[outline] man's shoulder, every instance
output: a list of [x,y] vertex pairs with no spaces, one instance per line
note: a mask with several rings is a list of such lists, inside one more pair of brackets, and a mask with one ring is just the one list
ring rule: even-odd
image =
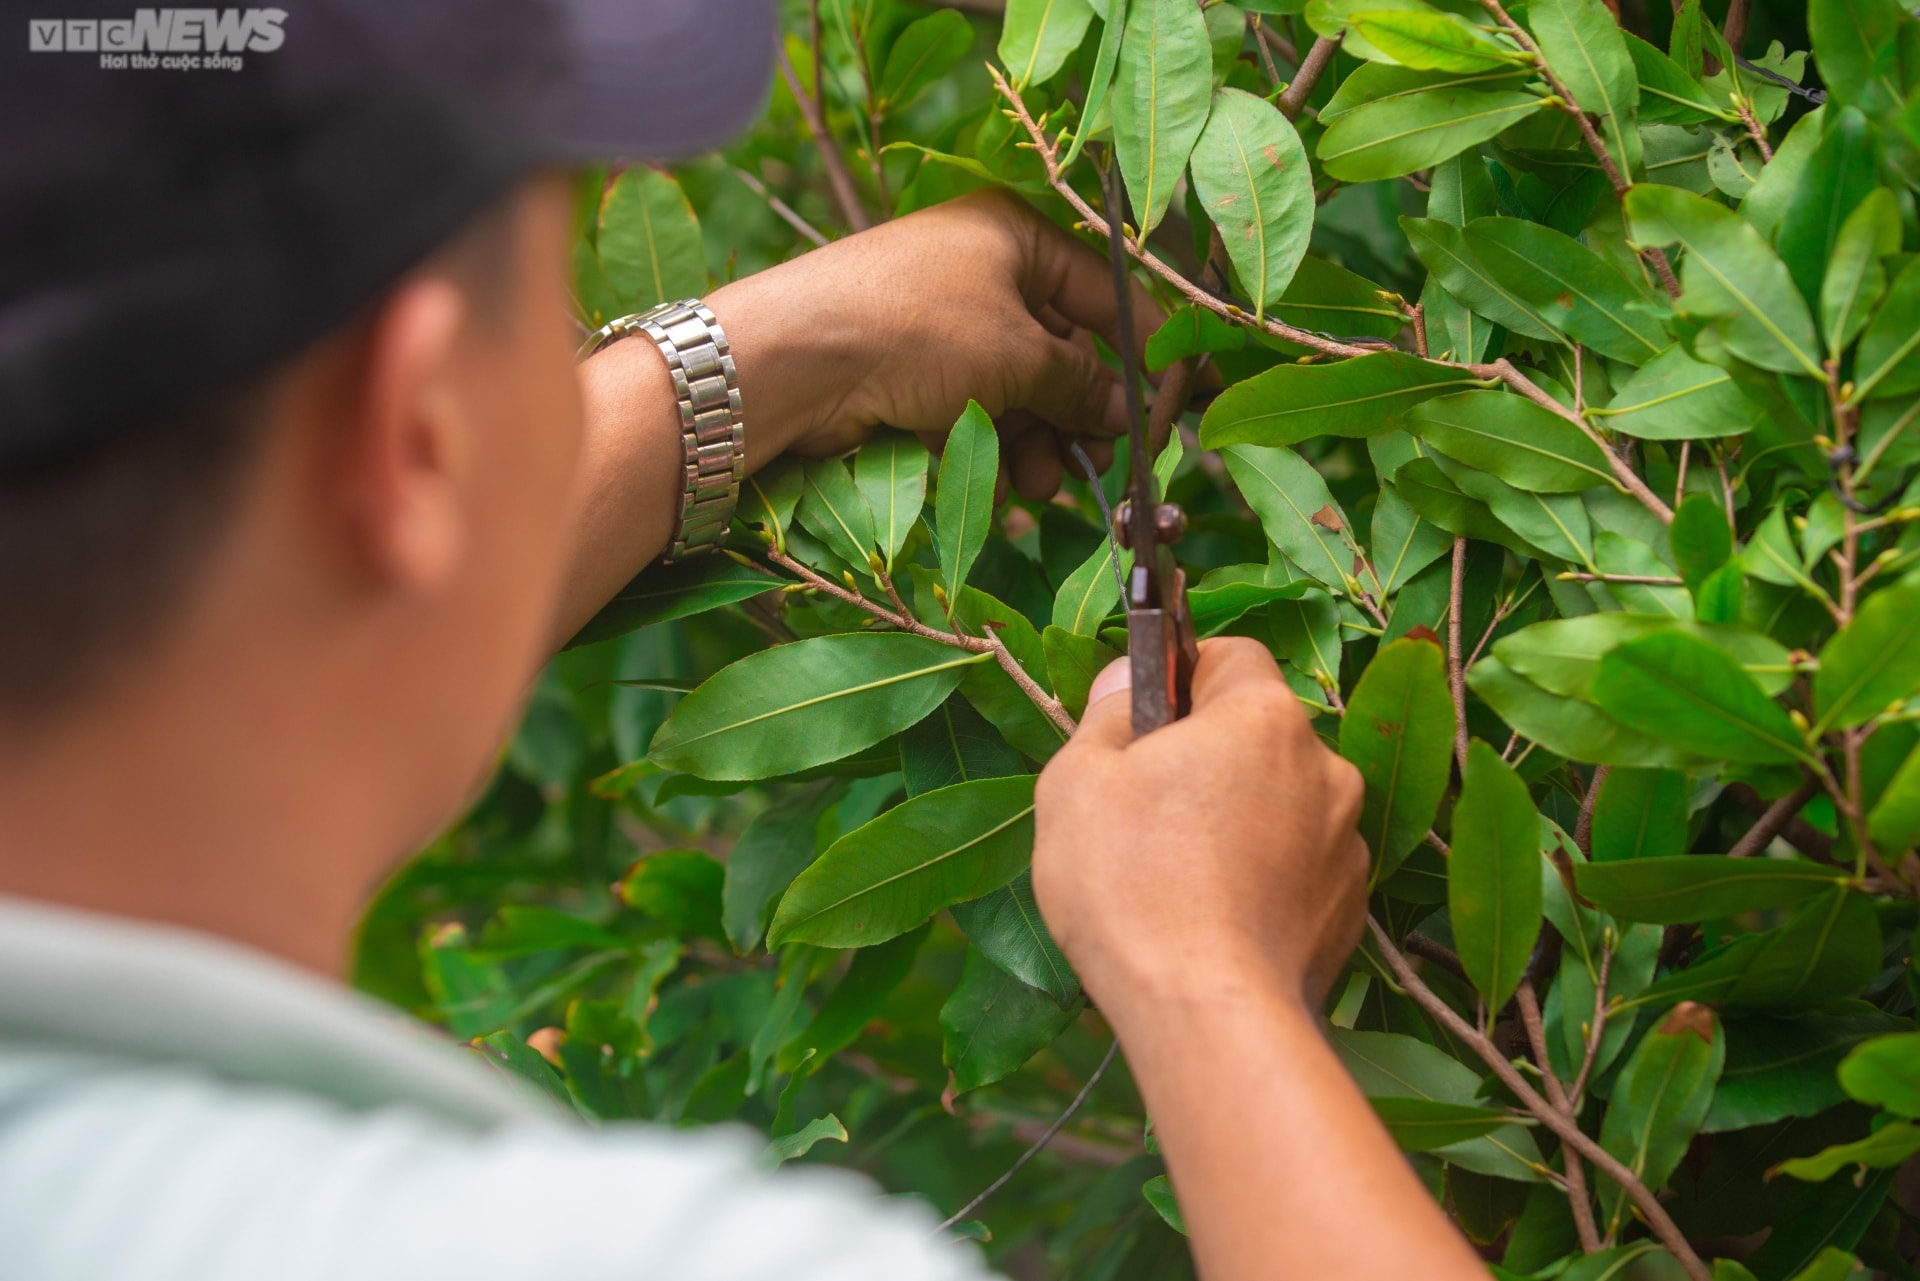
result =
[[396,1011],[256,951],[186,930],[0,896],[0,1047],[140,1066],[186,1068],[208,1079],[310,1095],[350,1109],[408,1106],[469,1129],[559,1116],[548,1102]]

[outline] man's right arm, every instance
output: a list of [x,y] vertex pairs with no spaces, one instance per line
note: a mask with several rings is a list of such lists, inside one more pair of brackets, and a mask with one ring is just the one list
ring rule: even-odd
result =
[[1355,829],[1362,793],[1358,773],[1320,743],[1266,651],[1251,640],[1215,640],[1202,647],[1191,717],[1136,741],[1130,729],[1128,699],[1118,695],[1123,662],[1103,673],[1080,731],[1041,776],[1033,876],[1041,909],[1101,1011],[1118,1032],[1154,1123],[1203,1273],[1211,1281],[1251,1281],[1275,1276],[1481,1278],[1485,1269],[1428,1195],[1328,1045],[1314,1013],[1359,937],[1365,910],[1367,852]]

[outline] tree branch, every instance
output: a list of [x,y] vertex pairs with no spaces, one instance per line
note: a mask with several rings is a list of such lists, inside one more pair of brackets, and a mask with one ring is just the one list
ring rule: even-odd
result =
[[799,234],[817,247],[824,247],[829,240],[779,197],[772,192],[758,176],[743,168],[728,164],[728,168],[766,203],[773,212]]
[[1544,1099],[1490,1040],[1424,985],[1380,923],[1370,915],[1367,924],[1398,983],[1418,1004],[1462,1042],[1470,1046],[1538,1121],[1622,1188],[1659,1241],[1672,1253],[1693,1281],[1712,1281],[1712,1274],[1653,1193],[1638,1176]]
[[1080,1090],[1060,1115],[1013,1164],[1007,1171],[993,1181],[989,1186],[940,1224],[938,1230],[943,1232],[955,1226],[1001,1189],[1051,1141],[1084,1104],[1107,1071],[1117,1054],[1119,1044],[1117,1037],[1110,1045],[1102,1059]]
[[1727,856],[1738,858],[1749,857],[1763,852],[1775,837],[1820,790],[1820,782],[1810,779],[1799,788],[1766,807],[1753,825],[1728,852]]
[[1573,836],[1575,843],[1583,855],[1591,856],[1594,813],[1599,794],[1611,770],[1611,766],[1601,765],[1595,768],[1579,812]]
[[[1531,983],[1523,982],[1516,991],[1516,999],[1524,1026],[1551,1103],[1569,1120],[1577,1124],[1577,1110],[1552,1067],[1537,996]],[[1568,1148],[1563,1151],[1567,1194],[1581,1248],[1587,1255],[1601,1251],[1601,1240],[1588,1191],[1584,1165],[1576,1152]]]
[[850,228],[856,232],[868,229],[872,223],[860,202],[849,171],[827,124],[823,110],[812,96],[804,92],[784,45],[777,50],[779,71],[795,100],[804,122],[816,145],[837,203]]
[[[1810,780],[1786,800],[1800,799],[1790,807],[1785,807],[1785,801],[1770,806],[1750,785],[1732,782],[1726,790],[1736,803],[1760,820],[1754,830],[1758,830],[1772,818],[1773,827],[1754,848],[1764,849],[1766,842],[1779,835],[1800,852],[1818,861],[1833,862],[1833,838],[1798,817],[1798,812],[1820,788],[1818,781]],[[1752,830],[1736,845],[1736,849],[1755,838]]]
[[1290,121],[1297,120],[1304,109],[1307,98],[1331,62],[1342,38],[1337,35],[1332,37],[1318,36],[1298,68],[1294,77],[1278,100],[1277,105],[1282,114]]
[[1457,537],[1453,540],[1448,620],[1448,672],[1449,686],[1455,712],[1455,758],[1464,778],[1468,747],[1468,733],[1466,713],[1465,663],[1462,651],[1462,620],[1467,539]]
[[[1238,306],[1218,298],[1192,282],[1130,236],[1125,239],[1128,252],[1190,302],[1232,322],[1250,327],[1331,357],[1350,358],[1392,349],[1390,344],[1348,342],[1266,317],[1257,318]],[[1490,363],[1430,362],[1450,368],[1458,368],[1488,382],[1504,383],[1519,394],[1568,421],[1604,451],[1617,483],[1666,523],[1671,523],[1672,511],[1608,446],[1582,416],[1559,404],[1503,357]],[[1050,186],[1076,210],[1086,228],[1104,239],[1110,234],[1107,221],[1064,178],[1057,147],[1033,118],[1020,95],[998,68],[988,67],[995,84],[1029,137],[1029,146],[1042,159]]]

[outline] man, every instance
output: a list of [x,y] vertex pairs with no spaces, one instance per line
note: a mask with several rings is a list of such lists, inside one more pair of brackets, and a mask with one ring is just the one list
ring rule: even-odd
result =
[[[1123,426],[1115,378],[1068,336],[1114,320],[1101,261],[1012,200],[968,198],[858,236],[733,286],[575,367],[562,276],[569,188],[556,167],[584,153],[672,155],[711,145],[750,119],[775,35],[762,0],[318,0],[290,12],[238,11],[241,69],[103,63],[92,43],[171,41],[156,13],[205,44],[210,18],[62,4],[62,31],[11,8],[0,156],[0,1276],[38,1278],[889,1278],[982,1276],[972,1248],[935,1240],[929,1216],[876,1197],[843,1174],[755,1172],[748,1147],[730,1136],[573,1129],[435,1038],[378,1012],[334,983],[361,898],[391,860],[430,837],[471,796],[544,656],[647,562],[712,529],[713,489],[685,472],[751,470],[783,451],[831,452],[881,423],[936,432],[972,397],[1026,430],[1011,446],[1013,481],[1043,493],[1056,482],[1059,435],[1111,437]],[[1119,1031],[1211,1279],[1479,1274],[1319,1035],[1314,1011],[1359,931],[1366,856],[1354,831],[1359,784],[1317,741],[1263,649],[1227,640],[1206,647],[1191,719],[1132,742],[1121,671],[1109,671],[1077,736],[1041,776],[1035,891],[1062,945]]]

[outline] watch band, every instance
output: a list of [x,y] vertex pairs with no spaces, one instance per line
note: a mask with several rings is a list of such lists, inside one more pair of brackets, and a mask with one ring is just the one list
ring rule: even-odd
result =
[[683,443],[684,480],[680,510],[672,541],[663,559],[670,562],[717,549],[725,539],[744,477],[744,428],[736,369],[727,338],[712,311],[696,299],[661,304],[641,313],[618,318],[591,334],[579,352],[582,360],[623,337],[642,332],[655,343],[669,367],[679,405]]

